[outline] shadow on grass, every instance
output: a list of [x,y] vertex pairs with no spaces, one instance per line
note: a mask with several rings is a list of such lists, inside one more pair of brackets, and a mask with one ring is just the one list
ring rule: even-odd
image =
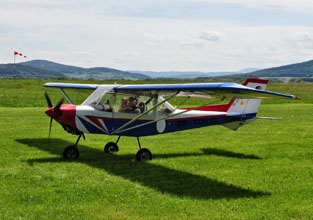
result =
[[254,155],[246,155],[241,153],[237,153],[230,151],[224,150],[213,148],[207,148],[203,149],[200,149],[205,153],[203,154],[210,155],[214,155],[228,157],[242,159],[263,159],[259,157]]
[[209,155],[213,155],[227,157],[241,159],[261,159],[263,158],[250,154],[252,155],[246,155],[242,153],[238,153],[230,151],[218,149],[216,148],[204,148],[202,149],[201,149],[203,153],[183,153],[167,154],[169,153],[161,154],[153,154],[153,157],[156,158],[168,158],[179,157],[196,156]]
[[[198,175],[176,170],[151,163],[140,163],[134,160],[134,155],[130,155],[106,154],[102,151],[82,145],[78,145],[82,156],[74,162],[78,163],[82,163],[99,169],[103,169],[113,175],[117,175],[134,182],[137,182],[145,186],[153,188],[163,193],[167,193],[182,197],[189,197],[199,199],[232,199],[246,197],[256,198],[262,196],[269,196],[269,193],[247,189],[236,186]],[[43,138],[41,139],[16,139],[17,142],[46,151],[58,156],[62,155],[64,147],[72,144],[70,142],[58,139],[50,139],[50,148],[48,145],[48,139]],[[31,166],[33,163],[60,162],[69,162],[60,157],[59,157],[57,158],[30,159],[27,161]]]

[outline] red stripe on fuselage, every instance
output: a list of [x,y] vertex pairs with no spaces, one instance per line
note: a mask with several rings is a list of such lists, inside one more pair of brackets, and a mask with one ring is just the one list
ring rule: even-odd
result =
[[[217,105],[205,106],[194,110],[203,111],[214,111],[223,112],[227,112],[236,99],[237,98],[233,98],[228,104],[223,104]],[[268,80],[265,79],[249,78],[248,79],[247,78],[243,84],[245,86],[247,86],[251,81],[251,83],[268,84]],[[186,110],[194,108],[192,107],[188,108],[181,108],[181,110]]]
[[[131,118],[129,119],[125,118],[117,118],[105,117],[89,116],[85,115],[86,117],[90,119],[89,117],[93,118],[94,119],[112,120],[123,121],[129,121],[133,119]],[[138,122],[148,122],[153,120],[147,120],[139,119],[135,121]]]
[[[103,127],[98,120],[99,119],[108,120],[112,120],[123,121],[127,122],[133,119],[112,118],[104,117],[89,116],[85,116],[88,118],[100,127],[103,128]],[[188,120],[196,119],[211,118],[225,116],[227,115],[225,114],[221,114],[219,115],[203,116],[189,117],[183,118],[165,119],[165,121],[171,121]],[[136,122],[150,122],[155,120],[136,120]]]
[[[200,107],[200,108],[194,110],[201,111],[214,111],[223,112],[227,112],[228,110],[234,102],[235,100],[235,98],[233,98],[228,104],[212,105]],[[192,107],[188,108],[180,108],[180,110],[186,110],[194,108],[195,107]]]
[[102,119],[101,118],[94,116],[87,116],[87,115],[85,116],[89,119],[102,129],[103,131],[108,132],[99,121],[98,119]]
[[226,114],[220,114],[222,115],[207,116],[200,116],[194,117],[182,118],[168,119],[165,121],[172,121],[187,120],[200,119],[209,118],[213,118],[217,117],[226,116]]

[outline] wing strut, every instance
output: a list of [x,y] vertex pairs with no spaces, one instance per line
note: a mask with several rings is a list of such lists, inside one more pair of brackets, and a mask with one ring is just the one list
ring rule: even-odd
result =
[[73,104],[71,100],[62,88],[59,88],[62,93],[69,102],[71,104]]
[[158,122],[159,121],[174,117],[175,116],[188,112],[192,110],[194,110],[205,106],[214,104],[218,102],[220,102],[220,100],[215,101],[210,103],[207,103],[203,105],[194,107],[190,109],[188,109],[184,111],[174,114],[168,116],[162,117],[156,120],[152,121],[142,124],[132,127],[124,129],[125,130],[117,129],[115,133],[117,134],[131,130],[148,125],[154,123]]
[[120,133],[120,131],[136,121],[138,119],[152,111],[170,99],[175,96],[180,92],[178,90],[177,92],[173,94],[159,103],[155,105],[150,109],[148,111],[144,111],[146,112],[140,114],[134,118],[133,119],[122,126],[118,128],[118,129],[111,133],[111,135],[113,135],[119,133]]

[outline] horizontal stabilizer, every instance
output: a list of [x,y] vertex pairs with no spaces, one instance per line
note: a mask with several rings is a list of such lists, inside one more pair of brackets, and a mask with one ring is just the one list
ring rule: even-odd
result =
[[274,120],[280,120],[283,118],[279,117],[256,117],[256,119],[261,119]]

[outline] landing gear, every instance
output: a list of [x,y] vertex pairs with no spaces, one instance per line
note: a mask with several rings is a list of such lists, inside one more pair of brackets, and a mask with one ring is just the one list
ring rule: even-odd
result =
[[105,145],[104,150],[105,153],[111,153],[118,152],[119,150],[118,146],[117,144],[120,139],[121,136],[119,136],[116,142],[109,142]]
[[110,153],[117,152],[119,149],[117,144],[113,142],[110,142],[106,144],[104,148],[104,152],[106,153]]
[[140,149],[137,153],[136,156],[136,160],[142,162],[140,161],[145,161],[152,160],[152,154],[150,150],[146,148],[141,148],[140,141],[139,142],[139,137],[137,137],[138,144]]
[[75,159],[79,157],[79,152],[77,146],[73,145],[69,145],[71,146],[66,147],[63,152],[63,158],[68,159]]
[[[152,154],[150,150],[146,148],[141,148],[141,143],[140,145],[139,137],[137,137],[138,144],[140,149],[137,153],[136,156],[136,160],[142,162],[140,161],[145,161],[152,160]],[[120,141],[121,136],[119,136],[116,142],[109,142],[105,145],[104,150],[105,153],[112,153],[120,151],[119,150],[118,145],[119,139]]]
[[139,150],[136,155],[136,160],[139,161],[145,161],[152,160],[152,155],[151,151],[146,148],[143,148]]
[[85,137],[83,133],[81,133],[78,138],[75,144],[73,145],[71,145],[65,148],[63,152],[63,158],[68,159],[77,159],[79,156],[79,152],[77,146],[79,141],[82,135],[85,140]]

